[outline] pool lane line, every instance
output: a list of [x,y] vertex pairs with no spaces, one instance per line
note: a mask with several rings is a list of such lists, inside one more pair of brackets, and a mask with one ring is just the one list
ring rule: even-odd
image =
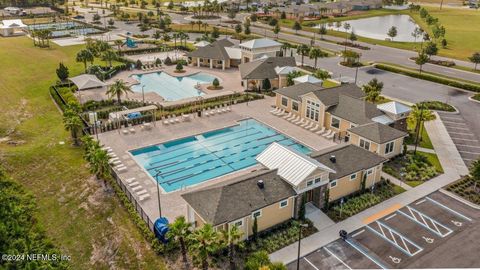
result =
[[359,246],[358,246],[351,241],[350,239],[346,239],[345,242],[349,244],[352,247],[363,255],[378,266],[382,269],[389,269],[383,265],[383,264],[372,257],[365,251]]
[[352,268],[342,260],[338,257],[326,247],[323,247],[324,250],[328,252],[328,253],[339,261],[346,267],[350,270],[352,270]]
[[451,212],[466,220],[471,221],[472,221],[472,219],[452,209],[439,202],[435,200],[430,198],[431,197],[426,197],[426,199],[439,206],[445,209],[446,209]]

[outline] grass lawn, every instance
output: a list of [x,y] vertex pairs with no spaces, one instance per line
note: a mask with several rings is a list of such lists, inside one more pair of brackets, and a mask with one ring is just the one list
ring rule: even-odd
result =
[[480,94],[474,94],[476,95],[472,96],[473,99],[479,101],[480,101]]
[[[424,126],[423,126],[419,139],[419,144],[418,146],[423,148],[434,149],[428,134]],[[406,138],[406,143],[410,145],[413,145],[415,142],[415,135],[414,130],[415,132],[415,126],[410,125],[412,124],[406,124],[408,125],[408,129],[410,136]]]
[[[480,25],[480,14],[475,9],[461,9],[447,8],[444,6],[441,11],[438,7],[433,7],[425,6],[425,7],[433,17],[439,18],[440,23],[446,28],[446,38],[448,42],[447,49],[439,49],[439,55],[454,58],[466,60],[470,56],[476,51],[480,50],[480,43],[478,37],[478,25]],[[430,28],[426,26],[426,24],[420,17],[419,13],[412,13],[411,16],[424,30],[428,30],[429,34],[431,34]]]
[[339,85],[339,84],[335,82],[330,80],[331,79],[328,79],[324,80],[322,87],[323,86],[325,88],[329,88],[334,87]]
[[[68,133],[63,128],[62,117],[49,96],[49,85],[56,79],[55,70],[61,60],[69,67],[71,76],[79,74],[83,69],[83,64],[74,62],[76,52],[83,46],[59,47],[54,44],[52,49],[41,49],[33,47],[32,41],[26,37],[0,38],[0,58],[2,62],[0,73],[3,77],[0,81],[1,106],[0,115],[0,138],[8,134],[13,141],[18,142],[17,146],[0,143],[0,161],[12,178],[22,184],[35,195],[38,206],[35,216],[40,224],[64,254],[71,256],[72,269],[165,269],[163,260],[153,252],[131,220],[115,195],[105,193],[100,183],[91,176],[82,157],[82,150],[71,146]],[[64,146],[58,143],[64,141]]]
[[442,173],[444,172],[439,160],[436,154],[429,153],[418,151],[417,150],[417,154],[421,155],[427,158],[428,162],[433,165],[438,173]]

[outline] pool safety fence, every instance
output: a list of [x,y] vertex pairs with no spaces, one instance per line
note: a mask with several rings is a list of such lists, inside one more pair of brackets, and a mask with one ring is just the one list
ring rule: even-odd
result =
[[116,172],[112,169],[110,170],[113,177],[116,183],[124,193],[129,200],[132,204],[132,205],[138,214],[147,225],[149,229],[153,232],[154,224],[154,223],[143,209],[141,205],[137,200],[135,197],[128,189]]

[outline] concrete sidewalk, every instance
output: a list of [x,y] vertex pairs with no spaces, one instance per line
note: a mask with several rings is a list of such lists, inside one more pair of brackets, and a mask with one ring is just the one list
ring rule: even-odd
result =
[[[388,209],[397,209],[407,205],[459,179],[461,175],[467,174],[468,170],[461,158],[456,148],[448,134],[441,120],[437,117],[438,119],[425,123],[425,127],[436,150],[439,159],[444,169],[444,174],[434,178],[421,185],[407,191],[377,205],[363,211],[343,221],[327,227],[301,241],[301,257],[339,238],[338,234],[341,229],[351,232],[360,228],[369,223],[368,219],[379,212],[384,211],[388,214]],[[298,246],[294,243],[269,255],[272,261],[280,261],[284,263],[289,263],[297,259],[296,255]]]

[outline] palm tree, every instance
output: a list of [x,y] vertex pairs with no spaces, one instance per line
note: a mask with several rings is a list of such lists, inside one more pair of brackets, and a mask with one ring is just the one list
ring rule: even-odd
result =
[[109,67],[112,67],[112,61],[116,60],[118,58],[117,54],[114,51],[110,50],[106,50],[108,51],[103,52],[102,56],[102,60],[109,63]]
[[362,86],[362,89],[366,95],[366,100],[370,101],[371,102],[376,102],[378,99],[380,95],[383,88],[383,82],[378,81],[376,78],[374,78],[366,84]]
[[235,246],[241,238],[243,234],[238,228],[238,226],[234,225],[227,231],[222,231],[222,239],[223,243],[228,249],[228,256],[229,260],[230,270],[234,270],[236,269],[235,260]]
[[185,264],[185,269],[189,269],[189,266],[187,254],[187,250],[186,241],[191,233],[191,224],[187,222],[186,221],[184,216],[181,216],[176,218],[174,222],[169,225],[169,230],[166,237],[174,239],[175,241],[180,243],[180,246],[184,264]]
[[115,47],[116,45],[117,47],[118,52],[121,52],[121,46],[123,45],[123,41],[121,40],[115,40],[114,43]]
[[74,112],[70,110],[66,110],[64,114],[63,119],[64,126],[66,130],[71,132],[71,136],[75,145],[77,146],[79,145],[78,138],[78,134],[82,127],[83,127],[83,123],[79,116]]
[[325,55],[320,48],[311,48],[310,52],[309,53],[309,57],[310,59],[314,59],[314,64],[315,70],[317,67],[317,62],[318,58],[322,57],[326,56]]
[[172,36],[174,40],[174,47],[176,50],[177,46],[177,44],[176,46],[177,42],[177,38],[179,38],[179,33],[173,33]]
[[84,66],[85,72],[87,72],[87,62],[92,62],[94,58],[94,57],[90,50],[86,49],[82,49],[84,50],[79,51],[76,56],[76,62],[83,62]]
[[308,46],[304,44],[303,44],[297,47],[297,54],[301,55],[301,66],[305,65],[304,64],[304,56],[308,55],[309,51],[310,51],[309,46]]
[[212,224],[204,224],[202,228],[195,231],[189,236],[190,245],[189,248],[193,255],[197,260],[201,262],[201,266],[203,270],[208,270],[210,256],[218,250],[219,246],[219,237],[217,232],[213,228]]
[[91,155],[90,166],[90,172],[94,174],[95,174],[96,178],[98,179],[102,179],[106,181],[105,177],[108,175],[109,167],[109,156],[106,150],[104,150],[100,148],[97,148],[92,151]]
[[131,94],[132,90],[121,80],[117,79],[114,83],[115,84],[111,85],[107,92],[107,96],[108,95],[111,97],[116,96],[119,104],[121,103],[121,95],[123,94],[127,94],[130,92]]

